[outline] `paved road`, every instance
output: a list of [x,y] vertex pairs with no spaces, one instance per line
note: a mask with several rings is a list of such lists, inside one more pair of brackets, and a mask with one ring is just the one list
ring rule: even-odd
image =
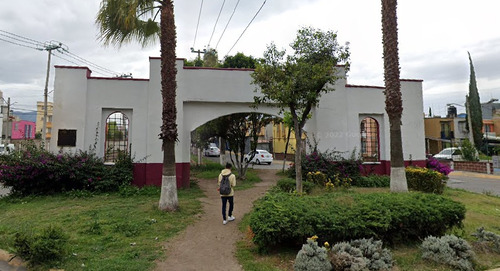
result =
[[491,175],[475,173],[459,171],[450,173],[449,178],[447,185],[452,188],[458,188],[473,192],[480,193],[486,193],[498,196],[500,196],[500,175]]

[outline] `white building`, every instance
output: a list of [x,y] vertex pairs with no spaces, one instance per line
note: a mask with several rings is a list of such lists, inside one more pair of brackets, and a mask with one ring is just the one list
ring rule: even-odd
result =
[[[92,77],[89,69],[85,67],[56,66],[56,74],[54,92],[53,132],[50,144],[52,152],[62,149],[66,151],[87,150],[96,144],[96,153],[110,161],[116,156],[107,150],[119,149],[124,150],[130,148],[136,159],[134,178],[137,185],[159,185],[161,181],[162,154],[159,136],[161,123],[160,58],[150,58],[150,79],[110,78]],[[383,87],[359,86],[347,84],[346,80],[339,80],[335,86],[335,91],[322,96],[320,104],[312,113],[312,117],[305,128],[309,137],[313,134],[319,142],[319,148],[350,152],[354,150],[362,151],[370,171],[385,174],[390,172],[389,122],[385,110]],[[253,101],[255,86],[251,84],[251,69],[227,69],[188,67],[183,67],[183,59],[177,59],[177,118],[179,141],[176,147],[176,173],[179,186],[189,186],[190,146],[190,132],[207,122],[221,116],[239,112],[252,112],[249,106]],[[425,161],[422,85],[422,80],[402,80],[401,87],[404,108],[402,129],[404,157],[406,161],[422,165]],[[276,115],[277,109],[263,106],[256,111]]]

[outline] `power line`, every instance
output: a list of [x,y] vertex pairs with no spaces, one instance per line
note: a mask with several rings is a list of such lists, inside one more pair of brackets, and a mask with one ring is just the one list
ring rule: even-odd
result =
[[256,17],[258,15],[265,4],[267,0],[264,0],[263,4],[261,6],[249,23],[243,31],[239,37],[231,48],[226,55],[227,56],[235,46],[243,35],[248,28]]
[[38,48],[32,46],[26,45],[11,41],[0,38],[1,41],[3,41],[16,45],[32,49],[38,50]]
[[[52,54],[56,57],[60,59],[64,60],[77,66],[82,66],[81,63],[78,63],[61,56],[62,55]],[[101,72],[97,70],[92,70],[96,73],[101,74],[107,76],[109,76],[110,73],[105,73]],[[119,73],[111,73],[113,75],[117,75]],[[57,51],[58,53],[62,54],[61,52]]]
[[[23,42],[27,43],[31,43],[33,45],[39,46],[44,43],[26,37],[15,34],[4,30],[0,30],[0,32],[6,33],[4,34],[0,34],[1,35],[17,40]],[[8,35],[10,36],[7,36]]]
[[214,27],[210,38],[208,43],[207,48],[209,48],[211,41],[217,25],[219,19],[225,3],[225,0],[224,0],[221,6],[218,16],[214,25]]
[[195,46],[195,44],[197,36],[198,29],[201,16],[202,9],[203,5],[203,0],[201,0],[200,10],[199,13],[197,25],[196,27],[194,39],[192,48],[196,47]]
[[229,19],[219,39],[215,47],[215,50],[217,50],[218,45],[222,38],[232,18],[237,8],[240,1],[241,0],[238,0]]
[[[61,51],[58,51],[58,53],[63,54],[77,61],[79,61],[84,63],[96,69],[98,69],[105,73],[110,74],[114,76],[118,75],[119,73],[104,67],[103,67],[75,54],[66,49],[62,49],[62,53]],[[66,59],[65,59],[65,60],[69,61]]]

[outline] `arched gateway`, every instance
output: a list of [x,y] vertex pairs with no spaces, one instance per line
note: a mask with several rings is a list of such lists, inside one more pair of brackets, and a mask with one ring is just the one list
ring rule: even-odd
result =
[[[113,78],[93,77],[90,70],[85,67],[57,66],[54,90],[54,109],[52,133],[50,148],[52,152],[63,151],[87,150],[95,144],[97,154],[102,157],[106,157],[106,144],[109,144],[109,119],[116,111],[127,117],[127,141],[135,159],[134,182],[138,185],[159,185],[161,181],[162,156],[161,141],[158,136],[161,124],[160,58],[150,58],[150,79]],[[251,69],[224,69],[189,67],[183,67],[183,59],[177,59],[177,118],[179,141],[176,147],[176,172],[178,186],[189,186],[190,150],[190,132],[206,122],[224,115],[240,112],[249,112],[254,96],[259,94],[251,83]],[[312,111],[312,117],[307,124],[308,135],[313,135],[319,143],[318,147],[323,150],[327,149],[348,152],[362,149],[361,131],[362,123],[366,118],[376,120],[378,131],[378,161],[365,161],[372,171],[379,173],[389,173],[389,127],[385,109],[383,87],[348,85],[345,80],[339,80],[334,87],[335,91],[322,96],[319,106]],[[422,88],[422,80],[402,80],[401,85],[404,109],[402,123],[404,159],[417,165],[425,162]],[[266,106],[258,108],[257,112],[277,115],[277,109]],[[76,137],[74,141],[64,139],[68,136]],[[119,127],[113,127],[120,135]],[[76,142],[69,146],[65,142]]]

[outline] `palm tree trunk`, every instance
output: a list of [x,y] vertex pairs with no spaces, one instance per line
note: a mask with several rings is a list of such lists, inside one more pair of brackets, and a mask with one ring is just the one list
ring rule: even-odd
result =
[[175,64],[176,58],[175,50],[176,46],[176,33],[175,26],[173,1],[167,0],[162,2],[160,25],[161,24],[160,44],[161,48],[161,73],[162,99],[163,103],[162,108],[162,122],[160,138],[162,139],[163,157],[162,184],[159,205],[160,210],[174,211],[178,209],[178,203],[175,164],[175,144],[177,140],[176,107],[176,74],[177,72]]
[[400,78],[398,47],[397,18],[397,0],[382,0],[382,20],[383,42],[384,70],[386,105],[386,111],[388,115],[390,127],[390,145],[391,149],[390,153],[391,173],[391,177],[390,186],[391,192],[407,192],[408,190],[405,171],[402,144],[401,131],[401,117],[403,109],[400,87]]

